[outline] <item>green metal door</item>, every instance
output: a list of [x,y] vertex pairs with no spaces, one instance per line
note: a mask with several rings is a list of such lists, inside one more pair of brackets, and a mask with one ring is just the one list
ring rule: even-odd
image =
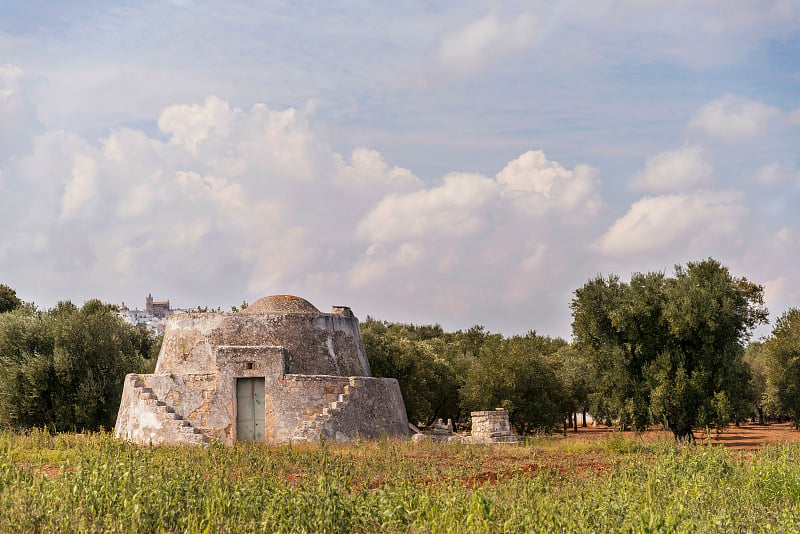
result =
[[264,403],[265,383],[264,378],[239,378],[236,382],[237,406],[237,439],[244,441],[265,441],[264,431],[265,415]]

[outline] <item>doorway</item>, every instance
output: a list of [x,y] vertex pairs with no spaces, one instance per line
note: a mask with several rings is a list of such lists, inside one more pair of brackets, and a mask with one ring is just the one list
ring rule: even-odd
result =
[[265,437],[264,433],[265,413],[264,401],[265,393],[265,380],[262,376],[252,378],[237,378],[236,383],[237,411],[237,439],[243,441],[264,441]]

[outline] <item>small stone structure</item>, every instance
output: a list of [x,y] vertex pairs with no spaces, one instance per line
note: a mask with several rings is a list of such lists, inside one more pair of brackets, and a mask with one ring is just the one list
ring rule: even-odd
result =
[[458,440],[458,436],[454,435],[452,419],[448,419],[446,425],[440,417],[432,426],[430,432],[424,433],[415,426],[410,424],[409,427],[413,432],[412,441],[417,442],[432,440],[438,442],[450,442]]
[[330,314],[322,313],[303,298],[285,295],[262,298],[239,313],[189,313],[174,315],[169,318],[154,375],[127,375],[115,430],[115,436],[142,444],[200,444],[215,439],[228,444],[241,440],[280,443],[325,439],[346,441],[358,438],[408,437],[408,419],[397,379],[371,377],[357,318],[348,307],[335,306]]
[[499,408],[493,411],[479,411],[471,412],[472,429],[471,436],[469,441],[473,443],[512,443],[518,441],[519,437],[511,432],[508,413],[504,408]]

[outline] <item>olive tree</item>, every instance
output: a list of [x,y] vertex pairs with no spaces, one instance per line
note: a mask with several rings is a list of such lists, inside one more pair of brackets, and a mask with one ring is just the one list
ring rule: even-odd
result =
[[767,313],[763,303],[763,288],[744,279],[732,276],[726,267],[712,259],[675,266],[675,275],[669,278],[662,273],[634,274],[629,283],[621,282],[618,276],[596,277],[577,290],[571,304],[573,315],[573,335],[577,347],[591,355],[597,388],[593,401],[599,414],[642,431],[650,422],[663,423],[679,438],[692,436],[692,428],[711,425],[722,429],[730,420],[740,420],[753,404],[749,368],[742,359],[745,345],[757,325],[766,321]]
[[22,301],[18,298],[14,289],[4,284],[0,284],[0,313],[11,311],[22,306]]
[[110,428],[114,425],[122,391],[124,377],[127,373],[144,371],[147,367],[146,358],[156,352],[158,340],[153,338],[144,330],[125,324],[114,312],[114,307],[91,299],[80,308],[69,302],[61,302],[53,309],[43,312],[31,307],[25,307],[0,315],[0,423],[23,428],[38,426],[47,426],[59,431]]
[[800,309],[792,308],[780,316],[777,320],[771,335],[764,343],[763,348],[765,355],[767,379],[769,386],[773,388],[779,404],[781,413],[791,418],[796,427],[800,427]]

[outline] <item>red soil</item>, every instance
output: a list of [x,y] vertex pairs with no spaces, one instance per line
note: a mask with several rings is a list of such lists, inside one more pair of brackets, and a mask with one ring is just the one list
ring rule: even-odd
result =
[[[737,427],[732,425],[720,433],[711,430],[706,434],[702,429],[694,432],[695,440],[700,443],[709,443],[713,445],[722,445],[733,450],[755,450],[764,445],[793,441],[800,441],[800,431],[795,430],[792,423],[776,423],[761,425],[754,423],[744,423]],[[621,434],[626,437],[633,438],[637,436],[632,432],[620,432],[612,428],[604,426],[582,428],[579,425],[577,434],[570,429],[565,439],[599,439]],[[672,439],[672,435],[669,431],[655,430],[649,430],[640,436],[644,441],[660,439]]]

